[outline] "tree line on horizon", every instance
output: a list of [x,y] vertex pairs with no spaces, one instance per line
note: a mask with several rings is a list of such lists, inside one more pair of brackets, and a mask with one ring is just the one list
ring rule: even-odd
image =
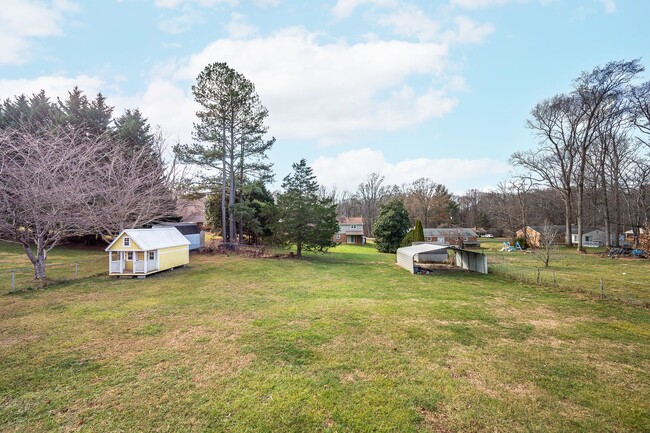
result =
[[[267,110],[261,102],[252,81],[223,62],[211,63],[200,73],[191,89],[199,106],[191,144],[174,145],[172,162],[165,159],[163,133],[154,132],[138,108],[116,116],[101,93],[91,100],[76,86],[64,100],[51,101],[44,91],[29,97],[22,95],[4,100],[0,106],[0,212],[0,238],[20,243],[34,265],[36,278],[44,278],[47,252],[71,236],[90,234],[113,236],[125,228],[140,227],[155,221],[175,218],[175,198],[206,197],[209,224],[220,231],[224,244],[234,246],[246,242],[262,242],[277,245],[297,245],[299,256],[303,248],[322,251],[334,245],[332,237],[338,229],[336,216],[363,216],[365,235],[381,238],[391,211],[400,216],[399,240],[420,221],[424,227],[481,227],[508,234],[534,223],[565,221],[568,244],[572,225],[577,225],[579,234],[586,225],[604,225],[612,236],[607,245],[616,245],[618,231],[627,226],[637,231],[648,224],[650,165],[647,151],[650,146],[650,82],[641,82],[643,67],[639,60],[611,62],[575,78],[570,92],[541,101],[532,109],[527,125],[539,140],[536,148],[513,153],[510,161],[519,173],[487,192],[473,190],[456,197],[443,185],[424,177],[403,185],[385,185],[383,176],[372,172],[354,192],[330,190],[320,186],[304,158],[292,165],[293,171],[283,179],[281,190],[273,193],[267,189],[275,174],[267,156],[276,139],[268,137]],[[200,168],[199,175],[183,178],[177,171],[179,163]]]

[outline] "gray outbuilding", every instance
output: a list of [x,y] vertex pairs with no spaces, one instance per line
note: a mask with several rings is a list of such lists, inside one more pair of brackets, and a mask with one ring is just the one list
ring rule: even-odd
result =
[[197,223],[175,222],[163,222],[155,225],[151,228],[164,228],[175,227],[190,243],[190,251],[199,249],[205,246],[205,232],[200,229]]

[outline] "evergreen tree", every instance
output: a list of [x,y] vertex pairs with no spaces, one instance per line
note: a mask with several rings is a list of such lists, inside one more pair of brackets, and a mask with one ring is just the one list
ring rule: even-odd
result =
[[29,130],[31,132],[36,132],[61,121],[62,114],[58,106],[52,103],[43,90],[37,94],[33,94],[30,98],[23,94],[10,99],[6,99],[0,107],[0,129],[12,128]]
[[113,107],[107,105],[105,97],[99,92],[95,100],[89,101],[87,97],[79,87],[75,86],[72,91],[68,92],[68,98],[64,101],[58,99],[58,107],[62,114],[61,122],[75,129],[82,130],[93,136],[99,136],[108,132],[112,117]]
[[154,136],[151,132],[151,128],[147,120],[138,109],[133,110],[127,109],[124,114],[118,117],[114,121],[114,128],[113,133],[115,138],[119,141],[125,144],[128,148],[140,150],[144,148],[152,148],[154,144]]
[[400,199],[393,199],[381,206],[378,218],[373,229],[376,239],[376,247],[380,252],[391,253],[395,253],[409,228],[409,217],[403,203]]
[[414,230],[413,238],[413,242],[424,242],[425,240],[422,223],[419,219],[416,222]]
[[336,218],[336,206],[332,197],[318,197],[319,187],[312,169],[307,165],[304,158],[298,163],[293,164],[293,173],[285,177],[282,184],[283,192],[277,198],[277,221],[274,233],[276,242],[287,245],[295,244],[297,249],[297,257],[301,257],[303,249],[323,251],[330,247],[335,245],[332,238],[339,228]]
[[415,229],[410,229],[407,233],[402,240],[400,244],[401,247],[405,247],[410,246],[412,245],[414,237]]

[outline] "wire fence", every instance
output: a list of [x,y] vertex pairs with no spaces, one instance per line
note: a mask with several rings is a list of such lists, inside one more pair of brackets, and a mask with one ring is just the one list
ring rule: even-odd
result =
[[565,289],[575,292],[588,294],[592,297],[614,299],[637,305],[650,306],[650,263],[646,260],[614,260],[600,259],[587,255],[557,255],[551,259],[551,266],[545,268],[542,262],[529,257],[525,260],[521,260],[519,253],[503,253],[499,252],[488,255],[489,269],[490,273],[499,274],[520,282],[533,285]]
[[[46,264],[46,275],[48,284],[69,281],[101,275],[108,273],[108,261],[106,256],[98,256],[91,258]],[[10,269],[4,269],[0,270],[0,293],[8,293],[43,287],[44,282],[34,279],[34,267],[18,267]]]

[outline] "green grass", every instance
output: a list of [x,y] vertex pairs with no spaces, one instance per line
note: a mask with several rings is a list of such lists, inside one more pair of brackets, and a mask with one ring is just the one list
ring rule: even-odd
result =
[[[102,246],[85,247],[81,246],[69,246],[65,245],[54,249],[48,255],[46,265],[46,273],[51,283],[63,282],[68,280],[99,275],[105,272],[108,266],[108,260],[107,255],[103,250]],[[12,291],[12,273],[14,278],[14,290],[22,290],[41,287],[33,278],[34,274],[32,264],[20,245],[0,242],[0,293],[6,293]]]
[[613,259],[606,256],[603,248],[588,248],[585,253],[577,253],[574,248],[558,247],[557,252],[551,260],[548,268],[544,268],[542,261],[534,251],[523,252],[499,252],[503,239],[496,240],[482,240],[481,245],[488,255],[490,271],[504,274],[518,279],[536,284],[538,280],[538,269],[540,284],[555,286],[575,292],[580,292],[595,296],[601,296],[601,278],[603,283],[604,296],[628,303],[650,306],[650,261],[631,257]]
[[464,273],[415,276],[394,265],[394,255],[377,254],[370,246],[340,246],[327,255],[308,254],[304,260],[243,258],[234,256],[192,256],[189,268],[162,273],[144,280],[95,277],[0,297],[0,430],[11,432],[65,431],[366,432],[590,432],[599,431],[635,432],[650,431],[650,316],[647,309],[607,299],[602,300],[557,289],[520,284],[498,275],[483,276]]

